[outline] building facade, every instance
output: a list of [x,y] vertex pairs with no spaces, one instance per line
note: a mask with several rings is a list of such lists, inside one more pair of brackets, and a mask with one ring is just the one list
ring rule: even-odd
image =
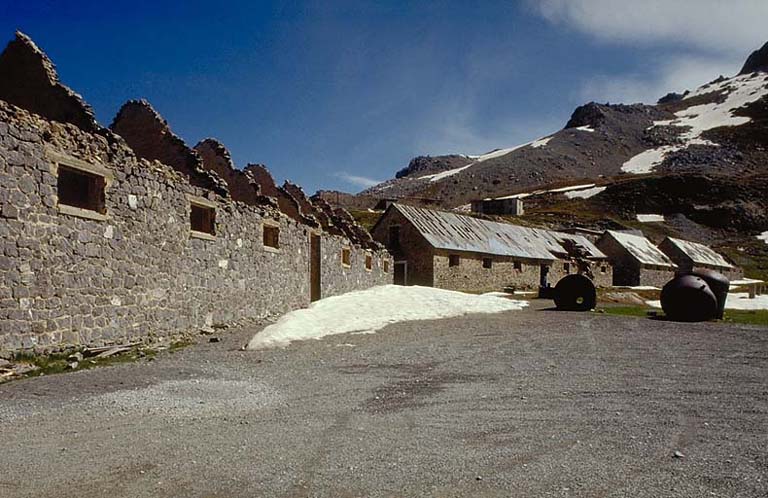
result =
[[608,256],[610,262],[613,267],[613,284],[617,286],[648,286],[661,287],[673,278],[678,266],[662,252],[649,240],[643,236],[629,233],[613,231],[608,231],[596,243],[597,247]]
[[742,270],[729,262],[724,257],[705,245],[690,241],[670,237],[666,237],[657,247],[674,262],[678,267],[678,271],[689,271],[701,269],[708,269],[718,271],[730,279],[735,280],[742,278],[743,274]]
[[387,247],[394,257],[394,283],[409,285],[422,285],[462,291],[489,291],[507,288],[532,289],[555,284],[562,277],[571,273],[590,273],[597,286],[611,286],[612,270],[606,256],[583,237],[483,220],[458,214],[398,204],[394,204],[388,208],[372,230],[373,238]]

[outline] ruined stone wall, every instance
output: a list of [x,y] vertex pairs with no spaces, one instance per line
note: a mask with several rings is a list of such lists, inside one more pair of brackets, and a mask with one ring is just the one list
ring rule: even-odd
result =
[[[469,253],[452,253],[444,251],[438,251],[434,258],[434,283],[435,287],[453,290],[486,292],[491,291],[500,291],[507,287],[512,287],[520,289],[538,289],[540,276],[540,264],[519,260],[520,270],[515,269],[515,259],[507,257],[493,256],[491,268],[483,268],[483,259],[491,256],[481,254]],[[452,254],[459,256],[459,266],[450,266],[448,257]]]
[[[284,312],[309,304],[309,228],[274,210],[231,201],[192,184],[172,167],[138,158],[119,137],[108,138],[84,132],[74,126],[53,123],[0,101],[0,280],[6,284],[0,287],[0,350],[55,346],[62,344],[99,344],[192,330],[211,324]],[[57,202],[57,164],[102,169],[107,176],[105,214],[68,209]],[[391,274],[361,269],[338,271],[334,251],[332,264],[323,265],[323,295],[391,281]],[[215,237],[194,236],[190,230],[190,197],[216,204]],[[264,220],[280,225],[279,249],[266,248],[261,240]],[[324,235],[330,247],[340,243],[336,238]]]
[[[393,265],[391,257],[386,251],[371,251],[359,246],[352,245],[348,239],[339,236],[327,235],[321,240],[321,277],[322,297],[327,297],[365,288],[377,285],[391,284],[393,275]],[[342,252],[344,248],[350,249],[350,265],[342,264]],[[370,255],[372,266],[370,271],[365,268],[366,255]],[[384,271],[384,260],[389,261],[387,271]]]

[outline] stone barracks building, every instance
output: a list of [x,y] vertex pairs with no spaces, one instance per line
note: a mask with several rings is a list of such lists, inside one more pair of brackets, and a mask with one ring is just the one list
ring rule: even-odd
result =
[[672,260],[678,267],[679,271],[688,271],[702,269],[710,269],[720,272],[731,280],[737,280],[743,276],[742,270],[728,262],[725,258],[706,245],[690,241],[667,237],[659,244],[658,248]]
[[472,291],[500,290],[506,287],[533,289],[548,283],[553,285],[566,274],[591,270],[597,286],[611,286],[612,270],[606,255],[584,237],[545,230],[532,229],[504,223],[493,222],[453,213],[393,203],[384,213],[372,230],[373,238],[387,246],[394,258],[394,283],[410,285],[423,285],[455,290]]
[[673,278],[678,267],[669,257],[660,250],[649,240],[643,236],[625,232],[611,231],[606,231],[596,244],[599,249],[607,255],[614,268],[613,275],[613,284],[619,286],[650,286],[661,287]]
[[191,148],[172,132],[165,121],[144,101],[130,101],[120,111],[109,130],[100,126],[82,98],[60,83],[52,63],[25,35],[19,33],[0,56],[0,281],[0,350],[47,349],[66,344],[104,344],[192,330],[245,318],[256,318],[300,308],[318,298],[392,282],[390,255],[343,211],[322,201],[311,202],[296,185],[276,186],[265,167],[256,165],[237,170],[224,146],[210,138]]

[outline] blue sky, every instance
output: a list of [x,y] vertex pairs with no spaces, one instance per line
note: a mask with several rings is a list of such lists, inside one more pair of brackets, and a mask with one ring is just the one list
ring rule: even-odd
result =
[[562,128],[574,107],[591,100],[616,102],[653,101],[667,92],[694,87],[720,75],[736,73],[749,53],[767,41],[768,2],[764,0],[623,0],[419,1],[226,1],[132,2],[0,0],[0,32],[9,41],[17,28],[31,36],[56,64],[63,82],[77,91],[93,106],[101,123],[108,126],[124,100],[146,97],[188,144],[213,135],[228,146],[239,167],[251,162],[266,164],[277,180],[291,179],[310,193],[319,188],[357,191],[373,182],[388,179],[417,154],[480,153],[525,142]]

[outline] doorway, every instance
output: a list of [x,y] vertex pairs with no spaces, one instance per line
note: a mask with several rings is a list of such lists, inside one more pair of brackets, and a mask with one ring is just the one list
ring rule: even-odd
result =
[[393,283],[396,285],[406,285],[407,277],[407,262],[403,261],[399,262],[394,262],[394,270]]
[[319,235],[315,234],[310,234],[310,298],[311,302],[318,301],[321,297],[321,239]]

